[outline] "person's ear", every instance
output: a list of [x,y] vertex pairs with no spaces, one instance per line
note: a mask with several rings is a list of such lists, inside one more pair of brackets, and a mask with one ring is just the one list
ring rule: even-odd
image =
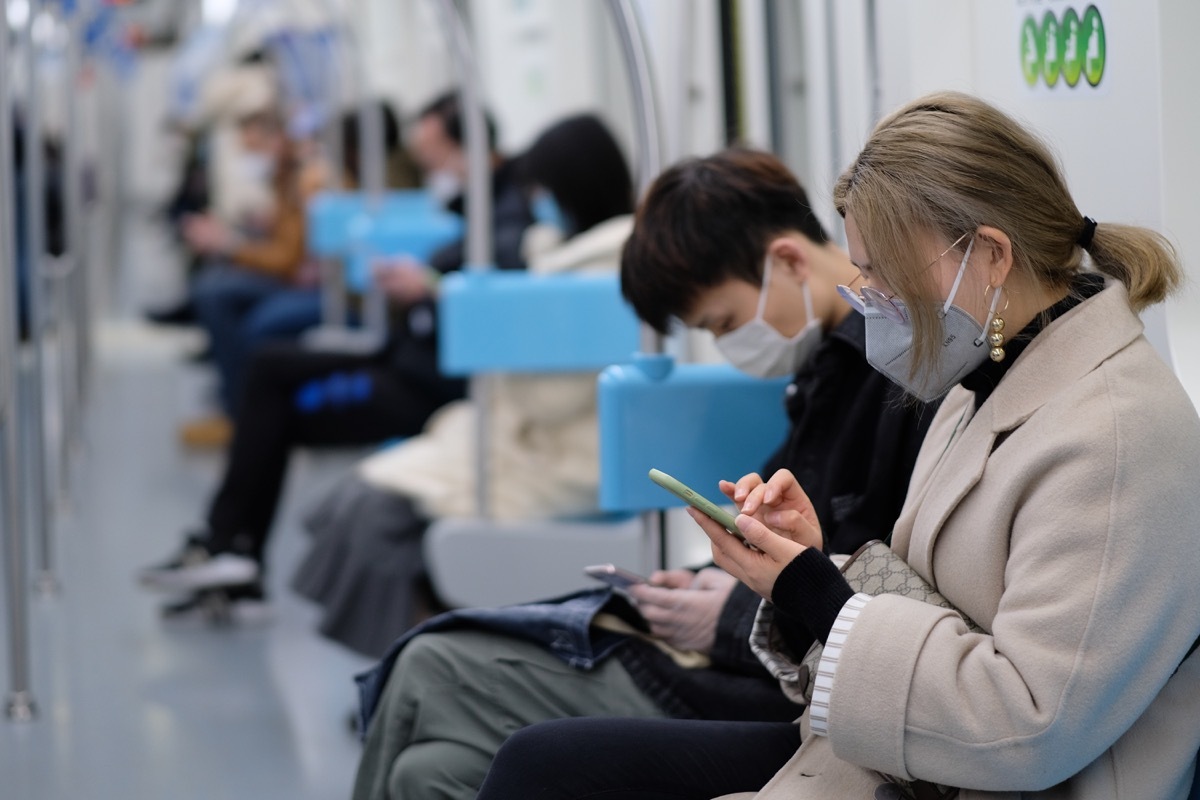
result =
[[779,236],[771,241],[767,248],[767,253],[773,258],[772,267],[773,272],[777,272],[799,284],[807,282],[811,278],[812,266],[811,256],[803,242],[793,236]]
[[990,226],[981,226],[976,232],[977,239],[974,253],[981,257],[990,286],[1002,286],[1013,268],[1012,242],[1008,235],[1001,230]]

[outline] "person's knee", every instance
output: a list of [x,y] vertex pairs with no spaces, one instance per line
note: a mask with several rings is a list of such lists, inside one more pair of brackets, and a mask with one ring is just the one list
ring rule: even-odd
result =
[[198,314],[202,317],[218,313],[229,301],[231,290],[229,277],[222,270],[214,268],[206,271],[194,281],[190,290],[191,300]]
[[475,796],[488,770],[490,759],[484,754],[472,748],[454,742],[434,741],[414,744],[402,751],[393,763],[388,782],[389,797],[407,800],[466,800]]
[[[456,664],[461,663],[461,647],[457,647],[453,632],[421,634],[412,639],[401,653],[391,675],[405,685],[404,689],[419,696],[425,687],[453,682],[458,672]],[[452,653],[460,656],[456,659]]]

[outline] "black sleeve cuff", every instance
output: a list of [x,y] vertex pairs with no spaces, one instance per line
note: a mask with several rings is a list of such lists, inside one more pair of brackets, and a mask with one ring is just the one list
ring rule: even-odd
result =
[[839,570],[826,555],[816,548],[808,548],[787,565],[777,578],[772,590],[772,603],[779,612],[800,622],[824,645],[841,608],[855,594]]

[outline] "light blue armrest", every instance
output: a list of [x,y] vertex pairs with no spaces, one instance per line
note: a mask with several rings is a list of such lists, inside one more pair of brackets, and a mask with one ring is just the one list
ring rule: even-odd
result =
[[788,423],[783,401],[787,379],[764,380],[748,376],[727,365],[675,365],[670,356],[638,356],[634,363],[612,366],[602,372],[599,379],[600,465],[600,507],[607,511],[641,511],[679,506],[683,503],[648,479],[650,468],[662,469],[719,504],[723,499],[717,487],[719,479],[735,480],[748,472],[758,471],[770,455],[784,442]]
[[639,347],[639,322],[621,296],[618,276],[610,274],[533,275],[525,272],[489,270],[459,272],[443,279],[439,294],[439,342],[440,368],[448,375],[509,371],[523,372],[588,371],[626,360]]
[[[309,200],[306,209],[306,241],[308,252],[316,258],[331,258],[349,255],[356,220],[369,212],[366,197],[362,192],[320,192]],[[396,190],[383,193],[377,202],[370,205],[371,210],[383,216],[388,216],[401,212],[422,213],[436,211],[439,207],[426,190]]]

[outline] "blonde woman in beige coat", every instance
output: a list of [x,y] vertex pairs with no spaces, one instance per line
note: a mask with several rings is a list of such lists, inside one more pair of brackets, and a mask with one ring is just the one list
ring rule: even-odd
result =
[[[697,798],[761,788],[760,799],[924,797],[1184,800],[1191,785],[1200,738],[1200,656],[1192,655],[1200,632],[1200,497],[1194,474],[1200,459],[1200,420],[1178,381],[1145,338],[1137,312],[1171,293],[1183,275],[1169,244],[1151,231],[1084,218],[1045,146],[1003,113],[972,97],[942,93],[918,100],[884,120],[834,190],[862,285],[846,291],[867,315],[867,359],[918,397],[946,395],[918,458],[905,508],[892,533],[892,548],[980,628],[974,633],[956,612],[897,595],[856,595],[821,549],[822,535],[800,484],[786,471],[763,481],[755,474],[721,487],[742,509],[737,524],[756,549],[749,549],[704,516],[692,514],[712,540],[715,561],[765,597],[753,643],[788,693],[799,691],[789,631],[806,628],[825,644],[816,691],[793,736],[802,744],[771,780],[720,755],[754,736],[764,752],[778,753],[787,733],[716,724],[646,739],[629,723],[592,729],[586,750],[605,753],[605,763],[589,773],[579,731],[527,729],[502,749],[480,797],[535,796],[521,790],[545,783],[546,771],[530,765],[532,751],[576,786],[538,798],[583,798],[607,789],[605,799],[664,797],[662,783],[696,771],[716,780],[670,796]],[[639,762],[647,766],[645,782],[634,781]],[[604,738],[621,729],[622,747]],[[1082,269],[1085,250],[1097,271]]]

